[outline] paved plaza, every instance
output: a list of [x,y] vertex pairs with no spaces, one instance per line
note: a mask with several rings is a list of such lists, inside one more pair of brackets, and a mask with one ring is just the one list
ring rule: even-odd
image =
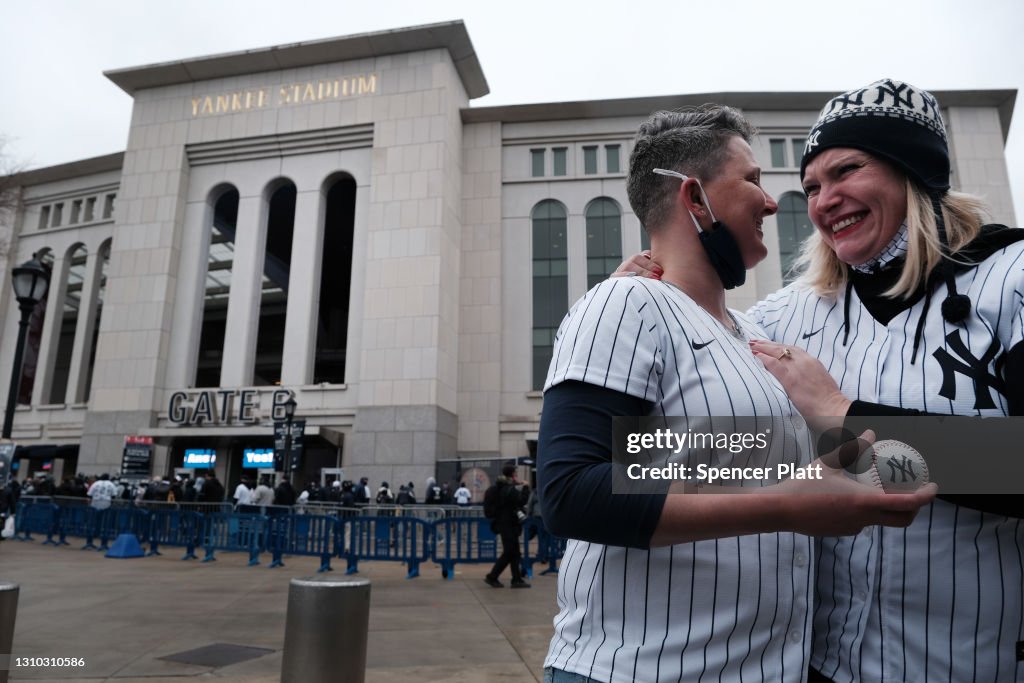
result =
[[[271,682],[280,679],[289,579],[317,574],[318,559],[305,557],[286,558],[284,568],[269,569],[266,565],[247,567],[245,554],[219,552],[217,562],[181,561],[181,548],[167,548],[162,556],[133,559],[107,559],[99,552],[10,540],[0,543],[0,581],[12,581],[21,585],[13,652],[20,657],[83,657],[84,668],[12,669],[10,680],[57,681],[143,681],[150,683],[184,680]],[[443,580],[438,565],[423,563],[420,577],[407,581],[404,568],[395,563],[360,562],[360,576],[372,582],[366,681],[372,683],[427,681],[533,683],[542,679],[542,667],[555,613],[556,576],[535,576],[532,590],[494,589],[482,582],[487,565],[457,565],[454,581]],[[217,643],[270,651],[254,658],[220,667],[181,663],[163,658]],[[335,559],[335,574],[343,574],[344,562]]]

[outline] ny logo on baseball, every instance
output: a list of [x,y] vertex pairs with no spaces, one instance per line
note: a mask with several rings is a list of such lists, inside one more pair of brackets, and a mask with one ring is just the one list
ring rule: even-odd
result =
[[888,493],[914,491],[929,481],[929,470],[923,456],[911,446],[901,441],[889,439],[878,441],[861,452],[852,468],[854,479],[881,489]]

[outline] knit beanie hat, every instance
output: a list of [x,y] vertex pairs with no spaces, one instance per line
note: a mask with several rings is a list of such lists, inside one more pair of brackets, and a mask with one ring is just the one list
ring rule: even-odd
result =
[[[801,163],[801,181],[809,163],[820,151],[835,147],[855,148],[885,160],[904,171],[929,195],[936,220],[937,237],[944,257],[949,251],[941,200],[949,189],[950,163],[946,130],[936,99],[926,91],[900,81],[885,79],[838,95],[827,102],[808,137]],[[929,293],[934,282],[946,281],[947,296],[942,305],[942,317],[951,324],[963,324],[971,311],[971,299],[957,292],[952,262],[944,258],[928,277],[925,286]],[[911,362],[915,363],[931,298],[927,293],[915,334]],[[846,300],[847,307],[850,299],[848,290]]]
[[801,180],[810,161],[823,150],[835,147],[855,148],[886,160],[904,171],[932,196],[941,196],[949,189],[950,163],[946,131],[937,100],[926,91],[906,83],[889,79],[884,79],[833,97],[822,110],[807,139],[800,167]]

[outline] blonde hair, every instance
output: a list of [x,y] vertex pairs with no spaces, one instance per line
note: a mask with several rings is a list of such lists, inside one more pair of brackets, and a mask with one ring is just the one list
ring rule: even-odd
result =
[[[935,215],[930,197],[907,177],[907,203],[906,218],[908,243],[905,264],[901,277],[884,295],[891,298],[909,299],[926,280],[943,258]],[[797,282],[808,287],[820,296],[833,299],[846,287],[850,267],[838,259],[835,252],[822,238],[816,229],[804,242],[793,269],[799,274]],[[978,235],[985,220],[987,211],[984,201],[978,196],[949,190],[940,200],[950,258],[955,261],[957,252]]]

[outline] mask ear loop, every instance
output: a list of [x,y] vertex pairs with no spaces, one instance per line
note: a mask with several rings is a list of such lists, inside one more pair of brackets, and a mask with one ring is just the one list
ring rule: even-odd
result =
[[[710,206],[710,203],[703,187],[699,179],[693,178],[697,183],[702,198],[708,210],[709,215],[712,221],[713,226],[717,221]],[[683,181],[690,178],[682,173],[666,169],[654,168],[653,173],[660,175],[678,178]],[[692,212],[688,208],[687,210],[699,234],[705,232]]]

